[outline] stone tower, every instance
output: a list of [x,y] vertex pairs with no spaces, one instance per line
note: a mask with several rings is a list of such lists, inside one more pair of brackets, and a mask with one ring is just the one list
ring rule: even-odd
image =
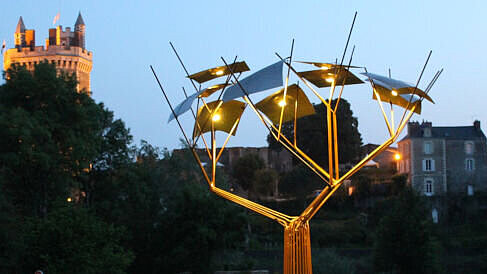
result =
[[35,46],[35,31],[26,29],[22,16],[20,17],[14,34],[15,42],[15,48],[9,49],[4,53],[4,68],[5,72],[12,64],[24,65],[28,70],[32,71],[36,64],[45,61],[55,65],[59,73],[66,72],[70,74],[75,73],[78,81],[77,90],[91,95],[90,78],[90,74],[92,67],[92,52],[85,49],[85,41],[86,27],[83,18],[79,12],[73,32],[69,26],[64,31],[61,25],[49,30],[49,36],[46,40],[45,46]]

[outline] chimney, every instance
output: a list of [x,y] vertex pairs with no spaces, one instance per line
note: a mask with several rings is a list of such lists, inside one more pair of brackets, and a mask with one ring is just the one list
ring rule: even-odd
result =
[[480,121],[479,120],[475,120],[473,124],[473,126],[474,126],[476,130],[480,131]]
[[408,122],[407,132],[407,136],[410,137],[418,137],[420,131],[420,127],[419,122]]

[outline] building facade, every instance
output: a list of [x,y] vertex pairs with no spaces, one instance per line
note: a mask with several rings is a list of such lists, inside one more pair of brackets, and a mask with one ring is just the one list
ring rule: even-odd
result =
[[[231,173],[233,172],[233,168],[239,158],[248,154],[254,154],[259,156],[263,161],[266,168],[274,169],[278,172],[288,172],[292,170],[293,166],[293,159],[292,154],[285,150],[277,151],[270,149],[267,147],[226,147],[224,150],[219,160],[218,165],[224,168],[226,172]],[[212,163],[208,156],[207,150],[199,147],[196,151],[200,160],[204,163]],[[180,149],[176,149],[172,152],[178,154],[184,151]],[[217,151],[221,150],[217,147]]]
[[76,74],[78,83],[77,90],[91,95],[90,78],[90,74],[92,67],[92,52],[85,49],[85,44],[86,26],[80,13],[75,23],[74,30],[67,26],[65,30],[60,26],[49,29],[49,36],[45,41],[45,46],[36,46],[35,34],[35,30],[31,29],[26,29],[22,16],[19,20],[14,34],[15,40],[15,48],[9,49],[4,53],[4,71],[14,64],[25,66],[28,70],[33,71],[36,64],[43,62],[47,62],[55,65],[59,73]]
[[487,191],[487,150],[486,137],[480,127],[480,121],[475,121],[473,126],[445,127],[433,127],[431,122],[409,122],[407,132],[407,136],[398,142],[398,148],[403,157],[399,163],[399,172],[408,174],[409,182],[415,190],[427,196],[443,196],[447,194],[466,196],[474,196],[476,191]]

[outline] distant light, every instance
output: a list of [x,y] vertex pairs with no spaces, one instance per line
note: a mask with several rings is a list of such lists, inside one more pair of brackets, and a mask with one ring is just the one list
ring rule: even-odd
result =
[[215,122],[220,120],[221,118],[222,117],[218,114],[214,114],[212,118],[213,121]]
[[391,93],[393,96],[397,96],[398,94],[399,93],[395,90],[392,90]]
[[283,100],[279,101],[278,105],[281,107],[282,107],[286,106],[286,102],[283,98]]
[[68,197],[67,200],[67,202],[72,202],[72,198],[70,197]]
[[222,70],[218,70],[218,72],[217,70],[215,74],[219,76],[222,75],[223,75],[224,71]]
[[401,155],[398,153],[397,152],[394,156],[395,161],[396,160],[400,160],[401,159]]
[[333,83],[334,82],[334,78],[333,78],[329,77],[331,78],[326,78],[325,80],[330,83]]

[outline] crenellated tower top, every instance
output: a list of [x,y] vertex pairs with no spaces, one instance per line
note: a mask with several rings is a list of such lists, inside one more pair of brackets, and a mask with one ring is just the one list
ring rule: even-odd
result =
[[92,67],[92,52],[86,50],[85,45],[86,26],[81,14],[79,13],[74,26],[73,31],[69,26],[64,29],[61,25],[49,29],[49,35],[45,42],[45,46],[36,46],[35,39],[35,30],[31,29],[26,29],[22,16],[21,15],[16,27],[14,35],[15,41],[15,48],[9,49],[4,53],[4,70],[6,71],[11,65],[15,64],[24,66],[32,72],[36,64],[46,61],[56,66],[58,72],[64,72],[76,74],[78,82],[77,91],[83,91],[89,94],[91,93],[90,84],[90,74]]

